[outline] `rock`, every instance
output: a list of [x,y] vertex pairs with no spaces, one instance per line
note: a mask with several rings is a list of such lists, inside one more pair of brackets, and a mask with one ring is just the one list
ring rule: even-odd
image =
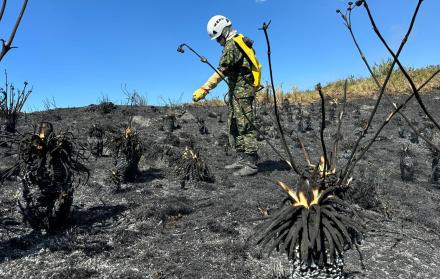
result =
[[110,157],[112,153],[111,149],[108,147],[104,146],[102,153],[102,156],[106,157]]
[[151,119],[149,118],[144,117],[144,116],[137,115],[133,117],[132,122],[133,126],[135,126],[137,128],[145,128],[151,126]]
[[181,121],[189,123],[190,122],[196,122],[196,117],[192,114],[190,112],[186,111],[180,118]]
[[374,109],[374,106],[368,105],[362,105],[360,108],[360,110],[365,111],[370,111]]

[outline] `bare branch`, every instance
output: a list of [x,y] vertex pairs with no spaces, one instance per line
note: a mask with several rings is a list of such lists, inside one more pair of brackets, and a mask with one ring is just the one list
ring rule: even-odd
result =
[[2,20],[6,6],[7,2],[7,0],[3,0],[2,2],[2,6],[0,12],[0,21]]
[[[20,23],[25,11],[28,1],[29,0],[25,0],[22,7],[19,17],[18,17],[14,27],[7,42],[3,41],[2,49],[0,53],[0,62],[6,54],[12,47],[12,43]],[[4,1],[4,5],[5,3],[7,1]]]
[[326,170],[327,172],[327,167],[329,164],[329,160],[328,162],[326,147],[324,138],[325,122],[325,101],[324,96],[322,92],[322,89],[321,84],[318,83],[315,88],[318,92],[321,99],[321,113],[322,119],[321,123],[320,132],[321,145],[323,150],[324,161],[323,176],[325,181]]
[[[349,31],[353,41],[361,57],[369,72],[375,83],[380,90],[381,87],[380,82],[370,66],[355,36],[352,28],[351,19],[351,14],[352,10],[349,11],[348,21],[344,21],[346,26]],[[411,129],[428,144],[436,150],[440,148],[431,142],[431,141],[418,131],[418,130],[411,122],[405,114],[399,110],[397,111],[403,118]],[[391,99],[389,95],[385,91],[385,96],[387,100],[396,110],[398,106]],[[418,90],[420,91],[435,75],[432,75]],[[395,115],[393,113],[392,117]]]
[[332,170],[336,169],[337,157],[338,148],[339,140],[340,140],[342,136],[341,129],[342,119],[345,112],[346,103],[347,87],[347,80],[345,80],[344,85],[344,91],[342,108],[339,114],[338,121],[338,126],[337,131],[336,138],[334,142],[332,155],[330,163],[331,165],[331,170]]
[[264,32],[266,40],[268,50],[267,51],[268,58],[269,68],[271,83],[272,90],[274,102],[274,111],[276,119],[277,126],[278,132],[280,135],[282,145],[289,158],[289,162],[288,162],[291,167],[295,172],[303,177],[304,177],[304,174],[300,171],[299,170],[296,164],[293,159],[292,153],[291,153],[289,148],[288,148],[284,134],[284,132],[281,125],[277,105],[276,93],[273,78],[272,66],[271,61],[271,52],[270,43],[267,30],[268,30],[270,24],[270,20],[269,23],[263,23],[263,27],[261,28]]
[[[428,111],[421,98],[417,88],[409,75],[403,66],[398,58],[399,55],[394,53],[385,40],[377,27],[373,18],[370,10],[366,1],[364,1],[364,6],[367,11],[369,18],[375,32],[381,41],[387,49],[394,59],[395,63],[397,63],[400,69],[409,83],[413,92],[414,92],[417,101],[424,112],[440,131],[440,126]],[[404,38],[402,42],[406,42],[408,40],[409,34],[414,24],[415,20],[415,16],[414,16],[411,22],[409,31]],[[423,1],[424,0],[419,0],[416,8],[415,15],[416,15]]]
[[[416,9],[414,13],[412,18],[411,23],[405,36],[401,43],[397,52],[394,57],[393,61],[389,69],[383,85],[382,86],[378,98],[374,107],[371,113],[366,126],[359,137],[354,146],[350,155],[350,157],[342,173],[342,183],[347,179],[349,166],[351,163],[357,151],[360,142],[367,132],[371,125],[371,123],[377,110],[379,104],[384,93],[391,76],[394,67],[403,48],[407,41],[407,39],[412,30],[414,23],[418,13],[421,1],[419,0],[419,4]],[[364,1],[364,6],[368,7],[366,1]],[[375,23],[374,25],[374,29],[377,30]]]
[[311,164],[310,157],[300,137],[298,135],[297,138],[301,147],[302,150],[305,158],[307,162],[309,167],[315,166]]
[[[354,168],[357,163],[365,154],[371,146],[375,141],[382,130],[389,122],[400,110],[404,108],[409,101],[415,94],[416,93],[412,93],[407,99],[406,101],[399,106],[392,112],[389,115],[376,132],[375,134],[365,147],[364,147],[362,151],[355,159],[347,172],[346,178],[352,172]],[[440,148],[429,140],[424,136],[416,129],[417,134],[422,137],[431,146],[436,150],[440,152]],[[436,72],[428,79],[428,81],[433,79],[432,78],[440,72],[440,70]],[[427,82],[425,82],[417,89],[420,90],[425,86],[426,86]]]

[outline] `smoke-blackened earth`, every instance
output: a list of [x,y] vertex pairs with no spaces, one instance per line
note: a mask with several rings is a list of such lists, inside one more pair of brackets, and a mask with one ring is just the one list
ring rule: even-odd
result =
[[[82,108],[60,109],[30,114],[20,118],[18,129],[21,133],[32,131],[35,124],[42,120],[51,121],[56,132],[68,129],[76,135],[81,143],[87,143],[87,132],[94,122],[103,127],[108,144],[113,135],[122,132],[130,116],[134,116],[132,123],[147,147],[140,164],[140,174],[134,183],[123,184],[121,191],[115,192],[109,177],[113,161],[109,150],[104,147],[104,157],[98,158],[90,157],[87,163],[91,171],[89,183],[76,189],[72,216],[65,230],[52,235],[34,232],[21,221],[16,202],[20,194],[21,184],[15,177],[5,182],[0,191],[0,278],[274,278],[286,278],[290,267],[285,255],[274,252],[270,257],[255,245],[256,233],[255,227],[262,222],[261,218],[279,206],[286,195],[271,181],[281,180],[293,186],[299,179],[263,140],[259,142],[260,152],[259,173],[253,177],[242,178],[233,176],[223,166],[235,160],[233,151],[227,147],[226,107],[119,107],[104,108],[97,105]],[[410,141],[410,128],[398,115],[387,127],[355,170],[350,195],[352,202],[364,219],[368,230],[360,248],[345,253],[345,270],[350,278],[437,278],[440,273],[440,185],[430,183],[432,155],[424,142],[414,143]],[[343,139],[340,146],[339,163],[343,163],[374,103],[373,99],[350,99],[342,125]],[[187,182],[182,189],[174,164],[178,156],[192,142],[215,177],[215,182]],[[320,104],[302,105],[303,112],[311,116],[313,130],[298,134],[309,152],[313,164],[317,162],[321,151],[319,135],[320,115]],[[415,180],[411,182],[402,181],[400,174],[400,150],[406,145],[415,156]],[[297,130],[296,114],[291,123],[284,113],[283,118],[289,145],[297,162],[305,167],[306,163],[301,149],[296,146],[292,132]],[[404,112],[418,128],[431,127],[414,100]],[[429,111],[440,121],[440,91],[423,96]],[[376,130],[392,109],[384,99],[367,138]],[[332,146],[336,131],[336,121],[330,121],[325,133],[328,149]],[[272,115],[260,115],[260,124],[269,135],[273,135]],[[163,116],[173,114],[176,118],[175,129],[170,135]],[[201,134],[196,117],[204,119],[208,134]],[[9,157],[0,161],[1,169],[11,165],[15,157]],[[440,131],[432,130],[433,141],[440,143]],[[283,155],[279,139],[271,139]],[[1,147],[1,154],[9,152],[7,147]]]

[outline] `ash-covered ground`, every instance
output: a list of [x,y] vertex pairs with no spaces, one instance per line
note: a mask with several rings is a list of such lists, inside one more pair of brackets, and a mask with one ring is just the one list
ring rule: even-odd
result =
[[[234,176],[222,167],[235,159],[233,150],[225,148],[227,107],[186,108],[144,107],[119,107],[106,111],[102,106],[90,106],[82,108],[57,110],[35,113],[20,118],[18,130],[23,133],[32,131],[32,125],[44,120],[53,122],[55,132],[68,129],[76,135],[79,142],[86,143],[88,129],[95,123],[105,128],[107,140],[124,128],[130,115],[134,116],[133,123],[147,147],[140,164],[141,173],[136,182],[122,185],[122,190],[115,193],[109,177],[112,164],[111,154],[105,149],[106,156],[99,158],[90,157],[87,164],[91,171],[89,183],[76,189],[71,219],[65,230],[55,234],[38,234],[22,223],[16,202],[21,190],[21,183],[13,178],[0,187],[0,278],[184,278],[287,278],[289,264],[284,254],[273,253],[269,258],[255,243],[256,227],[260,222],[261,217],[279,206],[285,195],[276,185],[265,178],[283,181],[293,186],[299,179],[263,140],[259,142],[260,151],[259,174],[244,178]],[[387,127],[355,170],[351,193],[352,202],[364,219],[368,230],[359,251],[351,250],[345,254],[345,270],[350,278],[438,278],[440,273],[440,186],[430,182],[432,156],[427,146],[420,138],[420,143],[411,143],[410,129],[398,115]],[[182,151],[189,138],[194,140],[196,148],[215,176],[214,183],[187,183],[182,190],[179,177],[175,174],[174,157],[164,150]],[[357,137],[356,135],[371,111],[374,100],[352,98],[347,105],[342,127],[343,135],[339,155],[340,167]],[[321,150],[319,136],[320,104],[302,105],[303,112],[311,116],[313,130],[299,134],[311,156],[313,163],[317,163]],[[400,149],[407,145],[416,157],[415,178],[413,182],[402,182],[400,175]],[[289,144],[296,160],[305,166],[304,154],[296,145],[291,132],[298,130],[294,112],[293,122],[283,115],[283,120]],[[413,100],[405,112],[418,128],[431,127]],[[440,91],[422,97],[434,117],[440,121]],[[260,127],[272,136],[271,141],[281,150],[280,140],[275,137],[271,115],[261,115],[259,108]],[[375,131],[390,111],[390,107],[384,99],[370,131]],[[172,113],[176,115],[176,128],[171,135],[163,130],[163,115]],[[336,129],[336,120],[325,131],[328,148],[332,145]],[[208,134],[201,134],[196,117],[204,119]],[[9,166],[15,157],[1,160],[1,168]],[[433,141],[440,140],[440,131],[432,130]],[[9,151],[4,146],[0,150],[3,154]]]

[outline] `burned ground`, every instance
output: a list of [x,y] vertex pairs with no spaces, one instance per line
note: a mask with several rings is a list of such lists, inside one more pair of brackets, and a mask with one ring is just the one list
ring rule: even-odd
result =
[[[285,255],[274,254],[268,257],[255,244],[255,227],[262,222],[257,220],[278,207],[285,196],[274,184],[264,178],[284,181],[294,186],[297,178],[275,154],[264,141],[260,141],[260,174],[247,178],[234,177],[222,167],[234,160],[233,153],[225,147],[226,123],[217,121],[226,118],[226,108],[184,108],[140,107],[136,108],[114,107],[101,111],[99,106],[73,109],[60,109],[49,112],[34,113],[20,119],[17,128],[20,132],[32,131],[32,125],[42,120],[53,121],[55,130],[68,129],[78,136],[79,141],[86,143],[89,128],[95,123],[105,130],[105,142],[111,140],[111,136],[124,128],[130,115],[135,115],[132,122],[147,147],[140,164],[141,173],[134,183],[123,184],[119,192],[113,193],[109,178],[112,161],[109,151],[104,148],[104,157],[96,158],[90,156],[88,165],[92,173],[88,185],[76,189],[71,220],[65,230],[52,235],[36,233],[23,224],[16,207],[16,197],[20,194],[21,184],[13,179],[6,181],[0,193],[0,278],[118,278],[281,278],[290,271]],[[438,264],[440,257],[440,186],[430,183],[432,156],[422,139],[418,144],[410,142],[410,136],[400,138],[398,129],[406,124],[396,118],[392,121],[355,170],[350,199],[365,220],[368,230],[359,249],[362,256],[354,249],[345,254],[345,269],[350,278],[436,278],[440,272]],[[179,177],[175,172],[173,162],[184,150],[185,141],[193,143],[216,177],[213,183],[200,182],[188,183],[182,190]],[[341,164],[346,159],[346,152],[356,140],[355,133],[371,110],[374,100],[352,98],[347,105],[343,126],[343,137],[339,159]],[[317,162],[320,154],[319,131],[320,116],[319,103],[301,107],[311,117],[313,130],[298,134],[309,152],[313,163]],[[402,181],[400,173],[400,149],[406,145],[416,157],[414,181]],[[440,91],[422,97],[436,119],[440,119]],[[173,137],[164,128],[163,116],[170,113],[177,115]],[[417,126],[422,129],[424,121],[417,106],[413,104],[407,110],[407,116],[418,121]],[[304,162],[301,149],[296,147],[293,134],[287,139],[297,161]],[[374,130],[390,111],[387,107],[380,109],[373,123]],[[291,132],[297,129],[297,120],[284,116],[283,125]],[[332,123],[325,132],[328,142],[333,142],[336,126]],[[209,133],[200,133],[197,118],[202,119]],[[0,162],[2,168],[8,166],[14,158],[9,158]],[[433,139],[439,138],[440,132],[433,130]],[[263,121],[270,121],[270,115],[263,115]],[[270,140],[280,147],[279,139]],[[2,146],[1,153],[7,152],[7,148]],[[267,126],[268,135],[272,134]]]

